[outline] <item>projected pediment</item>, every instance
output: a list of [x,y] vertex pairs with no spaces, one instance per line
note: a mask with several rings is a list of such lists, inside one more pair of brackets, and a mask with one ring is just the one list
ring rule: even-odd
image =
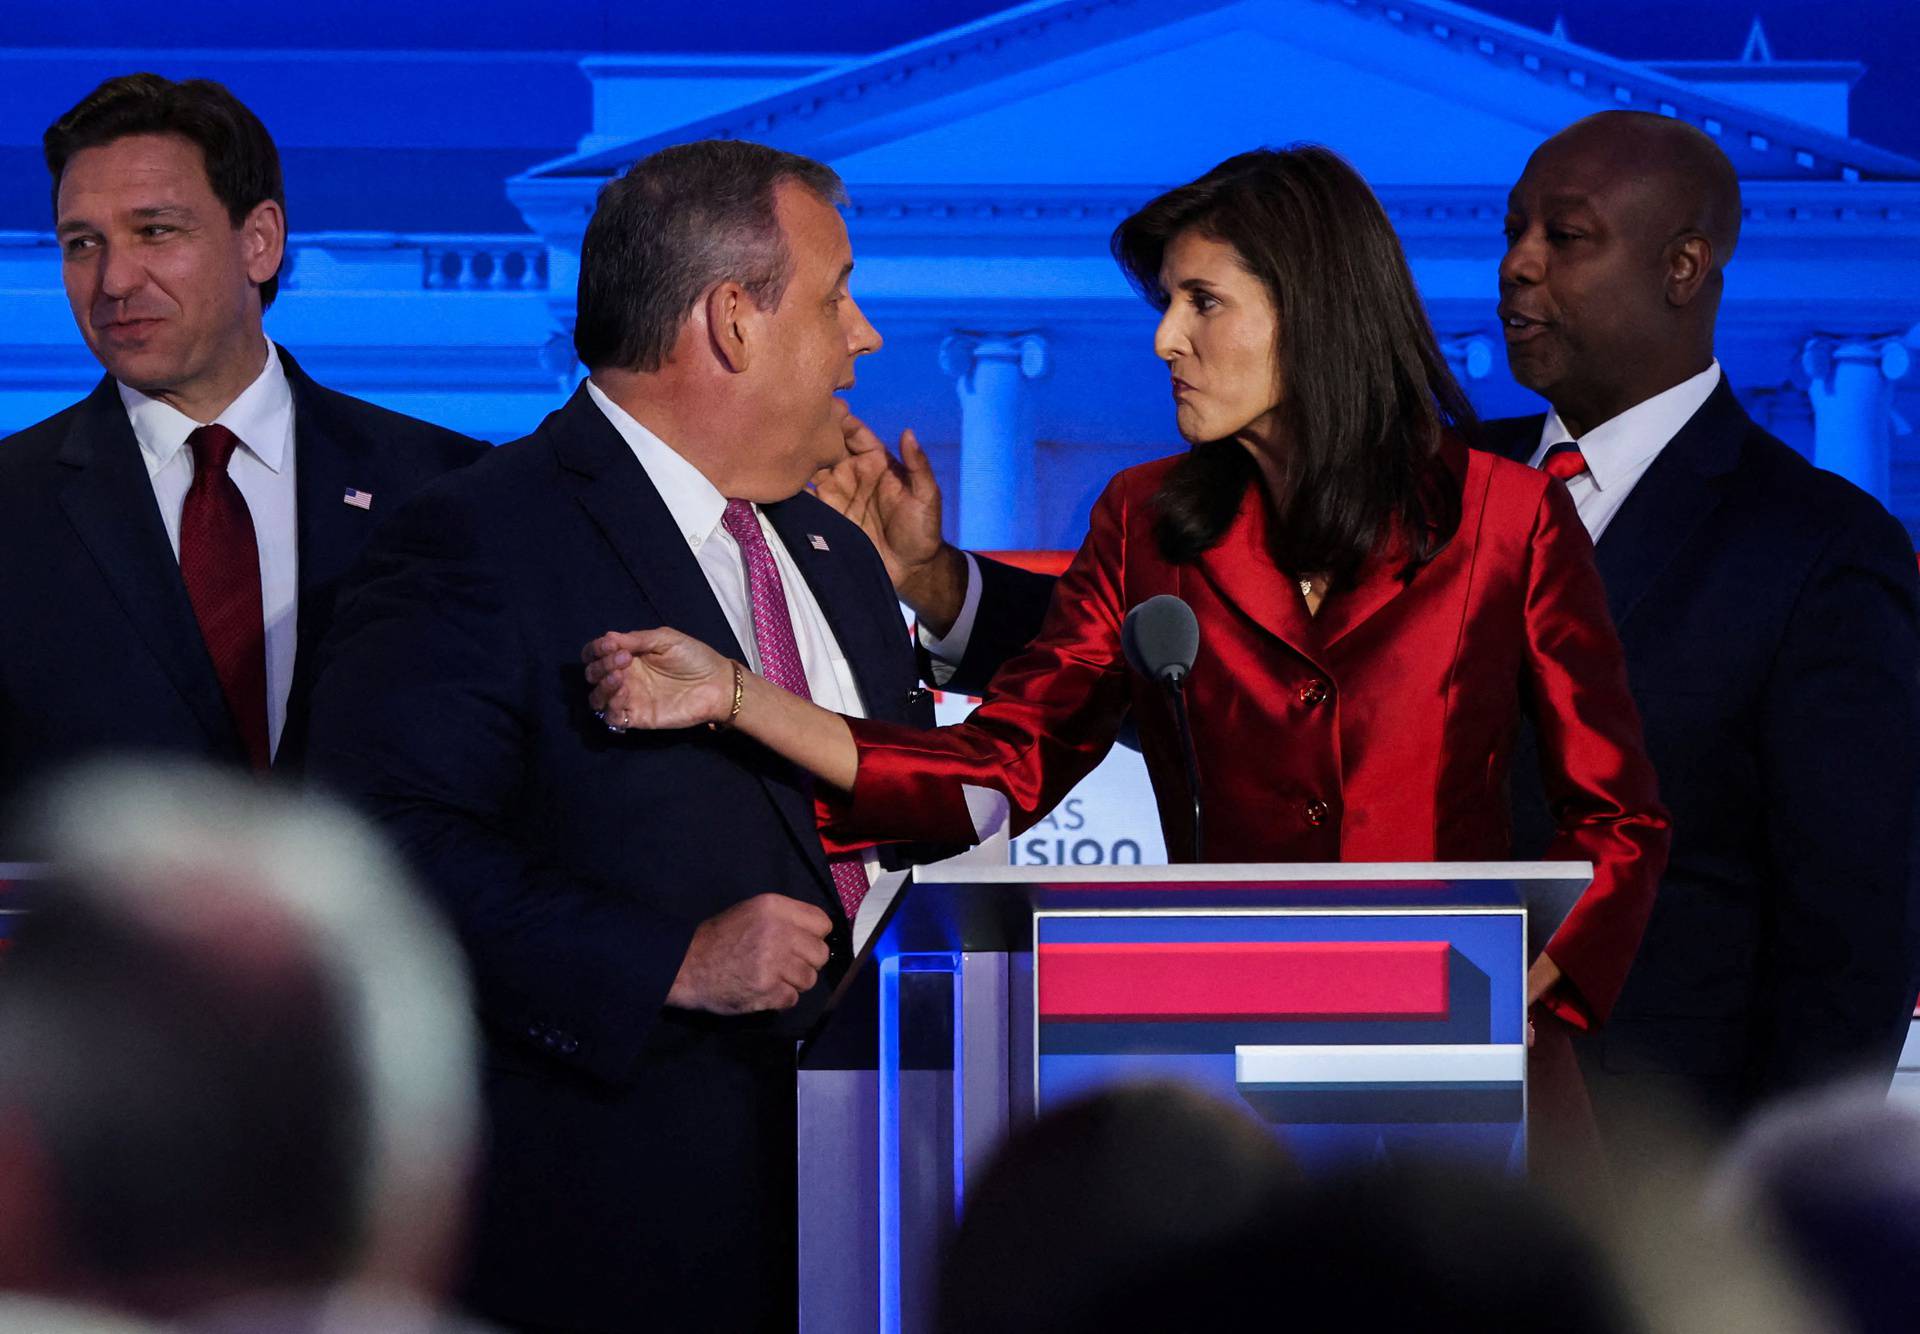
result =
[[540,167],[521,180],[598,180],[664,144],[706,137],[749,137],[840,165],[850,180],[901,184],[965,181],[1063,185],[1179,178],[1249,144],[1312,139],[1335,145],[1375,181],[1441,185],[1510,180],[1529,149],[1547,134],[1594,110],[1623,107],[1682,117],[1715,136],[1747,180],[1920,179],[1920,163],[1738,101],[1649,65],[1622,61],[1454,4],[1335,0],[1064,0],[1029,5],[821,73],[767,95],[627,143],[612,144]]

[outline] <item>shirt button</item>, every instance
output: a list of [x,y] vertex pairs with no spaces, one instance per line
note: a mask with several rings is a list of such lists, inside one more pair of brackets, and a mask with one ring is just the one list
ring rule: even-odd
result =
[[1314,679],[1299,687],[1298,698],[1302,704],[1310,707],[1319,705],[1327,699],[1330,693],[1330,687],[1324,680]]
[[1310,825],[1317,826],[1324,825],[1332,810],[1324,800],[1314,799],[1307,802],[1304,808],[1304,817]]

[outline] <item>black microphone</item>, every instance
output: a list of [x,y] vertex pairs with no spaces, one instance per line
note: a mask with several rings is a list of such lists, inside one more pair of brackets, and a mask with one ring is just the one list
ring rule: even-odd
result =
[[1142,602],[1129,611],[1122,625],[1121,643],[1129,665],[1149,679],[1161,683],[1168,693],[1181,743],[1193,815],[1191,857],[1195,863],[1202,861],[1202,817],[1198,766],[1183,688],[1199,651],[1199,624],[1190,606],[1177,596],[1162,593]]

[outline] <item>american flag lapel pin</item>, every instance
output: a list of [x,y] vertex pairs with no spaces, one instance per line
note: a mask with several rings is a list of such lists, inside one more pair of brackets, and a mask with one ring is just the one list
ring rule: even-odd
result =
[[343,499],[344,503],[362,510],[370,510],[373,498],[372,494],[352,487],[346,487]]
[[808,534],[809,541],[812,548],[821,551],[829,551],[829,545],[824,536],[817,534]]

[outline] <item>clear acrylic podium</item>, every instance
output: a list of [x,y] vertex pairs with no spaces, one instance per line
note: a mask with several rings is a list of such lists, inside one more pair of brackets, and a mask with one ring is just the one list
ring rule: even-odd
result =
[[896,898],[800,1059],[798,1160],[801,1329],[807,1334],[912,1334],[929,1328],[937,1254],[973,1178],[1011,1128],[1061,1100],[1123,1079],[1178,1078],[1246,1102],[1308,1166],[1354,1154],[1439,1153],[1525,1170],[1525,969],[1592,877],[1586,862],[1112,867],[952,867],[925,868]]

